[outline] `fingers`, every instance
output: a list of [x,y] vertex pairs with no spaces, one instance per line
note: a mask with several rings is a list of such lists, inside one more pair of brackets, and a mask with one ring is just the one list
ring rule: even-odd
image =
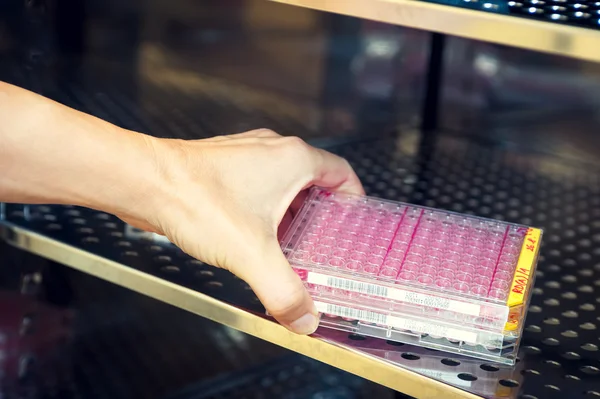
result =
[[314,154],[315,162],[315,168],[316,166],[314,184],[325,188],[363,196],[365,192],[360,180],[350,165],[345,159],[323,150],[315,148]]
[[245,266],[242,270],[236,270],[236,274],[250,285],[269,313],[273,316],[285,327],[298,334],[311,334],[316,330],[319,320],[317,311],[311,298],[297,275],[291,268],[281,250],[278,241],[274,238],[268,242],[264,251],[258,251],[255,257],[246,261]]

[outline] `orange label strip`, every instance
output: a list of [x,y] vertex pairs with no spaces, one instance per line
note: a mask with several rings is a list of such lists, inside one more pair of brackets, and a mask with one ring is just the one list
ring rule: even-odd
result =
[[[525,300],[531,281],[531,273],[536,261],[539,250],[542,232],[538,229],[533,228],[529,228],[526,233],[509,293],[507,304],[509,308],[523,304]],[[506,330],[514,330],[519,326],[518,318],[522,317],[524,312],[516,310],[509,312],[509,320],[506,325]]]
[[524,241],[515,272],[508,297],[507,304],[510,307],[522,304],[524,301],[531,278],[531,272],[534,266],[540,245],[541,234],[541,230],[532,228],[529,228],[524,238]]

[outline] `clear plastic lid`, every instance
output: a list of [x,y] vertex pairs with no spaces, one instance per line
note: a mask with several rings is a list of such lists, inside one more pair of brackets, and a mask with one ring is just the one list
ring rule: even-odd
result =
[[453,322],[464,322],[501,331],[518,329],[524,315],[532,284],[542,232],[535,228],[368,197],[334,193],[314,187],[282,240],[282,247],[290,263],[311,290],[331,299],[344,301],[350,304],[368,302],[372,307],[434,317]]

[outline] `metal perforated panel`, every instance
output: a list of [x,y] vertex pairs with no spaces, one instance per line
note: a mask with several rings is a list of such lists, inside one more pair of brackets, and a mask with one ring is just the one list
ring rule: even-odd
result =
[[[463,139],[440,137],[434,147],[419,147],[411,134],[381,140],[340,145],[330,148],[349,159],[364,182],[369,194],[543,227],[546,232],[532,305],[526,323],[526,329],[518,364],[513,368],[484,364],[476,360],[446,355],[441,353],[325,330],[318,331],[323,337],[367,352],[431,377],[485,396],[540,398],[564,397],[565,391],[575,397],[592,397],[600,394],[596,376],[600,373],[598,332],[600,297],[596,290],[600,284],[599,252],[594,248],[600,240],[600,196],[600,181],[597,166],[576,164],[551,157],[475,145]],[[204,292],[212,296],[260,313],[262,308],[246,285],[228,273],[197,262],[170,246],[127,238],[123,225],[111,216],[92,211],[66,207],[8,205],[6,209],[7,220],[51,236],[85,250],[94,252],[160,277]]]
[[456,1],[438,0],[433,2],[470,9],[500,13],[516,17],[520,17],[559,24],[576,26],[584,28],[597,29],[600,27],[599,18],[600,3],[593,1],[561,0],[526,0],[494,1],[464,0]]
[[[522,153],[473,145],[464,140],[441,138],[434,148],[427,148],[420,168],[415,167],[409,172],[397,166],[407,156],[400,151],[387,157],[387,166],[379,173],[352,148],[340,148],[340,153],[352,159],[372,194],[388,197],[403,197],[397,193],[400,178],[409,201],[416,203],[539,226],[546,230],[533,301],[529,314],[518,367],[522,369],[522,381],[516,376],[499,380],[499,386],[515,391],[528,398],[564,397],[565,392],[576,397],[591,397],[600,395],[597,377],[599,373],[598,338],[600,291],[596,291],[600,285],[600,252],[595,248],[600,240],[600,208],[598,167],[594,165],[576,164],[547,156]],[[391,146],[386,141],[366,146],[363,153],[372,162],[383,157],[369,157],[369,153],[387,154]],[[474,373],[478,378],[494,372],[482,368]]]

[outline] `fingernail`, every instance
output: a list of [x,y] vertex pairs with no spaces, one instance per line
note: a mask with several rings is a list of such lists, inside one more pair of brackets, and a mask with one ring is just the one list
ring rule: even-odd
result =
[[306,335],[311,334],[317,329],[319,321],[317,317],[310,313],[306,313],[301,317],[290,324],[291,329],[298,334],[302,334]]

